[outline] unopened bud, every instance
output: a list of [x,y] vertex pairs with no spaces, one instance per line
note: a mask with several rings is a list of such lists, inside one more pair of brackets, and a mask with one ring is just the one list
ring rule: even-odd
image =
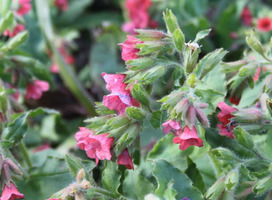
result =
[[246,109],[239,109],[236,113],[235,111],[234,117],[235,115],[235,121],[238,122],[256,122],[262,119],[263,117],[262,111],[257,108],[248,108]]
[[209,121],[207,117],[202,110],[198,107],[194,109],[196,110],[196,116],[200,123],[207,127],[211,126],[209,125]]
[[19,175],[22,175],[22,173],[18,166],[10,159],[9,158],[5,160],[5,161],[13,171]]
[[196,111],[193,105],[191,105],[188,109],[186,117],[186,123],[189,127],[191,130],[192,128],[195,124],[196,118]]
[[81,183],[82,181],[85,177],[85,171],[86,170],[83,169],[79,170],[79,171],[77,175],[77,183]]
[[161,31],[153,30],[137,29],[134,31],[140,34],[138,35],[134,36],[142,41],[156,41],[161,40],[166,37],[170,37],[169,36]]
[[87,189],[91,187],[91,183],[89,181],[85,180],[80,183],[80,187],[84,189]]
[[166,46],[167,44],[165,42],[159,41],[147,41],[139,44],[137,44],[134,46],[140,50],[141,51],[136,54],[138,55],[145,55],[153,53],[160,50]]
[[[0,154],[0,175],[1,175],[3,163],[5,163],[3,161],[3,157],[1,153]],[[1,122],[0,124],[1,126]],[[0,131],[1,131],[1,130],[0,129]]]
[[234,161],[235,157],[233,153],[232,151],[231,153],[231,151],[227,149],[222,147],[218,147],[218,148],[211,150],[212,155],[213,155],[217,158],[221,160],[228,161]]
[[233,171],[230,171],[227,175],[225,182],[225,186],[228,191],[232,190],[237,184],[239,180],[239,172],[235,170],[231,170]]
[[257,194],[258,195],[264,194],[265,193],[270,190],[271,190],[272,186],[272,177],[270,176],[268,177],[266,177],[257,182],[257,183],[253,188],[253,192]]
[[86,198],[83,192],[78,192],[75,196],[75,200],[86,200]]
[[2,166],[2,173],[3,173],[1,177],[3,180],[2,179],[3,183],[5,183],[9,186],[11,179],[10,170],[8,165],[5,161]]
[[15,69],[12,75],[12,85],[17,85],[19,81],[20,74],[18,70]]
[[188,110],[189,106],[189,99],[185,98],[181,100],[180,100],[174,108],[174,109],[176,113],[177,114],[183,113],[182,114],[182,118],[184,119]]
[[216,197],[217,197],[224,191],[225,185],[224,183],[226,178],[225,176],[223,177],[222,177],[213,184],[208,190],[205,195],[206,198],[209,199],[216,199]]
[[203,109],[208,107],[208,104],[206,103],[201,103],[203,102],[199,103],[196,103],[196,107]]
[[142,104],[148,106],[149,104],[149,100],[147,92],[145,90],[142,86],[138,84],[134,84],[131,92],[133,97],[137,100]]

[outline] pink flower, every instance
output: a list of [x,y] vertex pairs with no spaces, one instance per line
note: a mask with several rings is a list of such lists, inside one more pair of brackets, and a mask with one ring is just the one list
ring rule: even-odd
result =
[[270,18],[269,17],[266,17],[258,19],[258,22],[257,27],[260,31],[265,32],[271,31],[272,29],[272,22]]
[[134,168],[131,157],[130,156],[127,149],[125,149],[122,154],[121,153],[118,157],[118,160],[117,161],[118,165],[123,165],[128,169],[133,169],[134,171]]
[[174,137],[173,142],[174,144],[178,144],[179,142],[179,149],[184,150],[191,146],[195,146],[202,147],[203,145],[203,144],[202,140],[198,137],[197,132],[194,126],[193,125],[192,130],[187,126],[186,125],[182,133],[178,137]]
[[67,0],[55,0],[54,3],[55,6],[63,11],[66,11],[68,8],[68,4]]
[[152,26],[157,25],[154,21],[150,21],[148,10],[151,5],[151,1],[149,0],[126,0],[126,2],[125,6],[128,11],[129,19],[130,17],[131,22],[125,23],[123,26],[123,30],[132,34],[135,34],[134,29],[143,29],[149,27],[147,26]]
[[243,22],[246,26],[250,26],[252,23],[252,15],[250,9],[247,7],[245,7],[242,12],[241,17]]
[[17,24],[13,30],[12,31],[8,30],[5,30],[3,34],[5,36],[13,37],[17,35],[19,33],[25,30],[25,26],[22,24]]
[[41,98],[43,92],[44,92],[49,90],[49,86],[48,82],[44,81],[36,80],[35,79],[33,83],[29,83],[26,89],[26,99],[31,99],[31,98],[36,100]]
[[39,146],[33,150],[35,153],[48,149],[49,149],[52,147],[48,144],[44,144]]
[[229,123],[230,123],[230,119],[234,117],[231,113],[235,112],[236,111],[238,110],[228,105],[224,102],[220,102],[219,101],[218,106],[221,110],[221,112],[219,112],[218,116],[218,120],[225,125]]
[[9,187],[5,184],[4,188],[2,192],[2,194],[0,200],[11,200],[20,199],[24,198],[24,195],[19,192],[16,187],[12,182],[10,182],[10,186]]
[[126,42],[124,43],[119,44],[121,45],[122,52],[121,56],[122,54],[122,59],[125,61],[127,61],[138,58],[138,56],[137,54],[140,50],[136,48],[135,49],[135,45],[140,44],[143,42],[139,40],[133,36],[129,35],[128,34]]
[[175,119],[174,121],[170,120],[167,120],[166,122],[162,124],[164,134],[169,134],[167,133],[173,132],[175,134],[179,131],[181,130],[180,122],[179,124]]
[[125,75],[121,74],[110,74],[102,73],[102,75],[107,84],[106,83],[106,88],[112,93],[103,97],[103,104],[108,108],[112,110],[115,110],[119,113],[117,114],[121,114],[125,113],[126,108],[132,106],[139,107],[139,102],[132,97],[131,92],[131,88],[126,89],[127,85],[127,84],[123,82],[125,78]]
[[63,200],[61,199],[46,199],[49,200]]
[[31,0],[18,0],[19,2],[20,7],[19,8],[16,12],[17,14],[21,16],[25,15],[30,11],[32,7],[31,2]]
[[106,137],[109,135],[108,133],[96,135],[94,135],[93,131],[90,130],[84,127],[80,127],[78,132],[75,134],[75,138],[77,141],[77,146],[81,149],[86,151],[88,157],[92,158],[96,160],[96,164],[98,164],[99,160],[105,160],[103,159],[111,160],[112,155],[111,154],[110,150],[114,141],[114,137]]
[[238,110],[228,105],[224,102],[220,102],[219,101],[218,106],[221,110],[221,111],[218,115],[218,120],[223,124],[218,124],[217,126],[220,130],[220,134],[223,135],[224,135],[232,139],[234,139],[233,135],[233,131],[232,130],[233,126],[230,126],[229,124],[231,120],[231,119],[235,116],[231,114],[236,111]]
[[0,113],[0,120],[4,123],[6,120],[4,115],[1,111]]

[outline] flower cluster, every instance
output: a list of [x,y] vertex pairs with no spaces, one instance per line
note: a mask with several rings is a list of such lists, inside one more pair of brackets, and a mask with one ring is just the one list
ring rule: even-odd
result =
[[150,20],[150,16],[149,15],[148,10],[151,5],[151,1],[149,0],[127,0],[125,6],[128,11],[128,14],[131,21],[124,24],[122,28],[123,28],[124,31],[132,34],[136,34],[135,33],[134,29],[143,29],[148,27],[149,26],[152,28],[156,28],[157,26],[157,22],[155,21]]

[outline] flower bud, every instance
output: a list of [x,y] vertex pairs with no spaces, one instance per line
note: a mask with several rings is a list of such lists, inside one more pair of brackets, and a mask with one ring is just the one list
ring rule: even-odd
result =
[[22,175],[22,173],[18,166],[10,159],[8,157],[5,161],[12,170],[19,175]]
[[240,109],[236,112],[235,112],[234,116],[236,117],[235,120],[237,122],[256,122],[262,119],[263,117],[262,111],[257,108],[248,108],[246,109]]
[[2,154],[0,152],[0,175],[1,175],[3,163],[4,163]]
[[75,196],[75,200],[86,200],[86,198],[83,192],[78,192]]
[[141,50],[136,54],[140,56],[150,54],[155,52],[158,51],[162,50],[162,48],[167,49],[169,49],[165,47],[168,45],[164,42],[160,41],[147,41],[145,42],[144,42],[140,44],[135,45],[136,48]]
[[77,175],[77,183],[83,182],[82,181],[85,177],[85,171],[86,170],[83,169],[79,170],[79,171]]
[[228,161],[233,161],[235,158],[234,153],[229,150],[225,148],[221,147],[217,147],[219,148],[213,149],[210,151],[212,154],[213,155],[217,158],[221,160]]
[[264,55],[263,49],[261,44],[260,42],[255,36],[253,31],[249,32],[247,32],[246,35],[247,35],[246,37],[246,41],[247,43],[250,47],[252,49],[261,55]]
[[7,163],[5,161],[2,166],[2,172],[1,176],[3,183],[7,184],[9,186],[11,180],[11,176],[9,167]]
[[253,192],[257,194],[258,195],[259,195],[263,194],[268,191],[271,190],[272,186],[272,177],[270,176],[268,177],[266,177],[257,182],[257,184],[253,186]]
[[233,171],[230,171],[227,175],[225,182],[225,186],[228,191],[232,190],[237,184],[239,180],[239,172],[235,170],[231,170]]
[[137,29],[134,31],[140,34],[138,35],[134,36],[142,41],[159,41],[166,37],[170,37],[169,36],[161,31],[155,30],[149,30],[141,29]]
[[239,143],[240,144],[246,148],[250,150],[252,150],[254,146],[254,143],[250,135],[240,127],[236,127],[234,130],[235,135],[234,133],[236,139]]
[[80,183],[80,187],[84,189],[89,189],[91,187],[91,183],[89,181],[85,180],[84,180]]
[[194,125],[195,125],[196,117],[196,111],[193,105],[189,106],[186,117],[186,123],[189,127],[191,130]]
[[174,108],[173,110],[175,110],[176,114],[178,114],[182,113],[182,119],[184,119],[188,110],[189,106],[189,99],[185,98],[181,100],[180,100]]
[[197,107],[195,108],[196,112],[196,116],[200,123],[207,127],[208,127],[210,126],[209,121],[207,117],[199,107]]
[[175,30],[179,28],[179,27],[176,16],[175,16],[171,10],[167,10],[163,13],[163,17],[167,27],[169,33],[170,32],[172,34],[173,34]]
[[216,199],[216,197],[217,197],[223,192],[225,187],[225,183],[224,183],[226,179],[225,175],[224,177],[222,177],[213,184],[207,191],[205,195],[206,198],[209,199]]

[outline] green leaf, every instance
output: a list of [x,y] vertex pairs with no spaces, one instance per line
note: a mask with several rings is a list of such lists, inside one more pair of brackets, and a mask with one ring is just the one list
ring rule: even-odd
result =
[[105,189],[113,193],[117,197],[120,195],[118,191],[119,186],[121,185],[120,181],[121,177],[121,173],[118,169],[118,166],[116,162],[106,162],[105,167],[102,174],[102,184]]
[[76,177],[80,169],[81,170],[83,168],[84,168],[80,160],[77,158],[71,155],[67,154],[65,156],[65,160],[68,166],[69,170],[73,177]]
[[244,130],[243,129],[243,128],[239,126],[234,129],[234,134],[235,138],[239,143],[241,145],[246,148],[250,150],[252,150],[254,146],[254,143],[252,137]]
[[227,51],[225,51],[221,48],[222,49],[218,49],[208,54],[201,59],[197,65],[194,71],[197,76],[200,80],[207,74],[212,70],[213,70],[215,66],[221,62],[223,58],[227,53]]
[[177,199],[180,199],[186,197],[196,200],[202,200],[203,198],[201,192],[194,187],[193,188],[192,183],[188,177],[181,171],[171,164],[164,160],[158,159],[160,160],[155,160],[153,161],[155,166],[153,172],[153,173],[157,180],[158,184],[158,186],[155,192],[155,194],[161,197],[162,197],[167,189],[167,185],[172,179],[174,182],[173,188],[177,191]]
[[186,170],[185,169],[185,174],[190,178],[193,183],[193,186],[200,190],[203,194],[205,191],[205,187],[202,176],[201,175],[198,169],[197,168],[196,164],[191,160],[189,156],[187,156],[187,160],[188,166]]
[[27,40],[28,36],[28,35],[27,31],[23,31],[25,32],[22,32],[18,34],[14,37],[10,39],[7,43],[0,48],[0,51],[5,52],[12,50],[18,47]]
[[137,171],[128,170],[126,173],[125,178],[122,185],[122,190],[125,196],[126,196],[129,198],[137,200],[141,200],[144,199],[145,195],[150,194],[148,193],[153,193],[154,189],[154,185]]
[[208,29],[200,31],[199,31],[196,36],[195,41],[194,39],[193,43],[196,43],[204,38],[208,36],[212,29]]
[[175,30],[173,34],[173,37],[174,43],[176,47],[179,51],[182,51],[185,43],[185,37],[181,30],[179,28]]
[[20,142],[22,138],[26,136],[25,135],[27,131],[27,121],[28,117],[32,117],[31,118],[38,116],[36,115],[49,114],[57,114],[57,112],[55,110],[43,108],[37,108],[39,109],[29,111],[23,114],[18,117],[7,126],[8,127],[4,129],[4,132],[2,138],[4,140],[9,140],[11,143],[7,146],[6,146],[2,148],[7,148],[12,146]]
[[[0,34],[2,34],[5,30],[9,28],[10,25],[11,27],[13,20],[13,13],[14,12],[10,11],[2,18],[1,17],[0,24]],[[1,5],[2,7],[2,3],[1,1]]]
[[160,127],[161,126],[162,118],[162,111],[158,110],[158,111],[153,112],[151,116],[150,121],[151,125],[156,129]]
[[172,181],[169,182],[167,186],[167,189],[165,190],[164,197],[166,200],[176,200],[176,198],[175,198],[178,193],[177,192],[173,187],[174,183],[173,179]]

